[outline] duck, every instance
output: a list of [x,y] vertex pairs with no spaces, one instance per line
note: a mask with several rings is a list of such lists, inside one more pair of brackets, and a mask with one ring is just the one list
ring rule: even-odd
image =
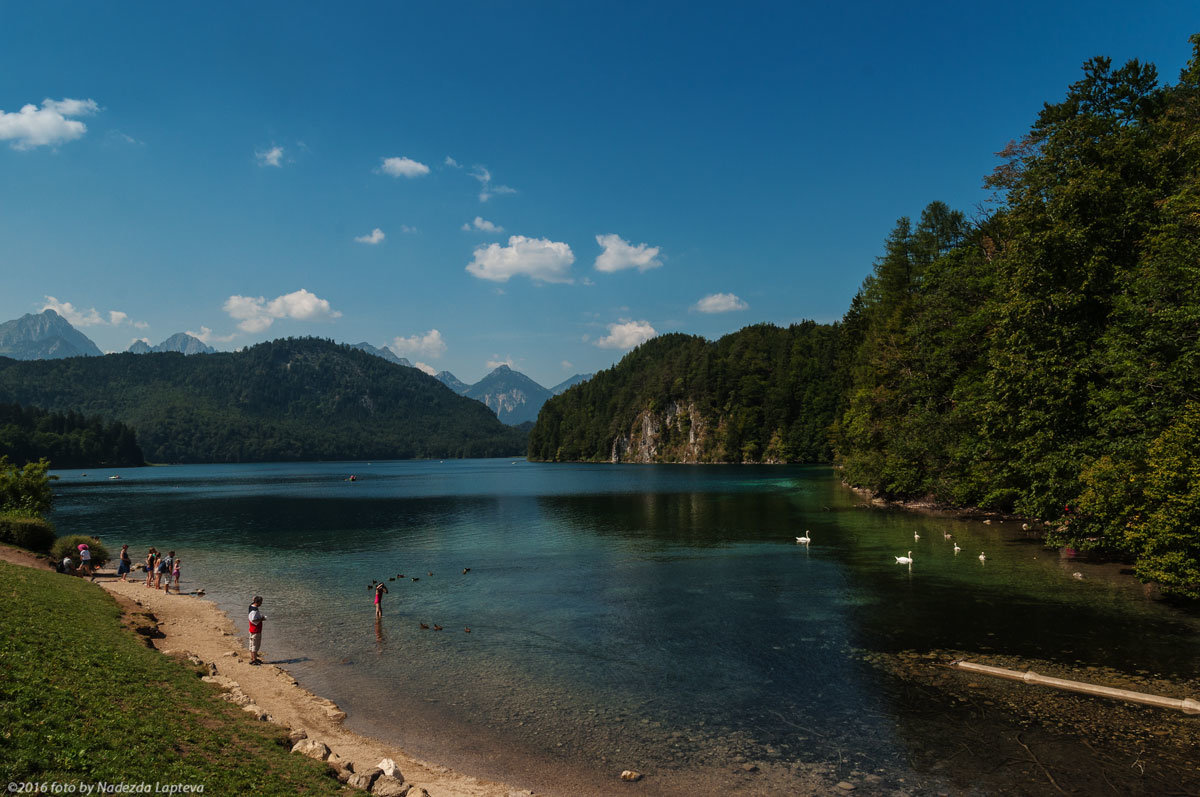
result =
[[428,573],[427,571],[427,576],[433,577],[433,573],[430,570]]
[[896,563],[901,564],[912,564],[913,560],[911,556],[912,551],[908,551],[907,556],[895,556]]
[[806,530],[804,536],[800,536],[796,537],[796,543],[801,544],[807,545],[811,543],[810,531]]
[[419,577],[412,577],[410,581],[415,582],[419,581]]
[[443,629],[443,627],[439,625],[435,624],[433,626],[433,630],[438,631],[444,630]]
[[465,627],[464,630],[465,633],[471,633],[471,631],[470,627]]
[[471,568],[467,567],[469,568],[465,568],[462,570],[462,574],[466,574],[470,572]]
[[420,622],[419,625],[422,630],[429,630],[430,626],[429,625],[422,622]]
[[949,532],[944,532],[944,536],[943,534],[945,540],[951,540],[953,535]]
[[985,553],[983,552],[982,551],[978,558],[981,562],[985,562],[987,558]]

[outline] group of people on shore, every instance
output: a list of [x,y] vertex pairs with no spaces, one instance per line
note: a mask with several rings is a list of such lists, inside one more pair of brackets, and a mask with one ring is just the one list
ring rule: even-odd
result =
[[[181,558],[177,558],[174,550],[169,550],[165,556],[152,545],[147,554],[144,565],[146,576],[144,586],[163,590],[166,594],[170,594],[172,583],[177,594],[179,593]],[[122,547],[121,558],[118,568],[118,575],[120,580],[125,581],[130,569],[130,562],[126,545]]]
[[[178,595],[180,587],[181,559],[177,557],[174,550],[169,551],[165,556],[154,547],[150,547],[143,566],[146,575],[145,586],[160,589],[169,594],[173,586]],[[60,572],[72,575],[87,576],[95,582],[95,570],[89,545],[81,542],[78,546],[79,565],[75,565],[71,556],[67,555],[57,567]],[[119,553],[116,575],[119,581],[126,582],[133,567],[128,544],[123,544]]]

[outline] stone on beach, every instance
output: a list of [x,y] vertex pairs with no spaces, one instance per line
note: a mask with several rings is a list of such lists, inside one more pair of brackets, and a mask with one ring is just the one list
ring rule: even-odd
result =
[[385,775],[380,776],[371,787],[370,793],[379,797],[405,797],[410,794],[414,797],[423,792],[423,789],[414,788],[399,779]]
[[303,739],[295,744],[292,749],[292,752],[297,752],[308,757],[324,761],[329,757],[331,751],[327,745],[315,739]]
[[366,791],[370,791],[376,780],[383,775],[382,770],[376,767],[361,773],[357,773],[350,777],[346,782],[348,786]]
[[632,770],[625,770],[620,773],[620,778],[625,781],[635,782],[642,778],[642,774]]
[[382,772],[389,777],[404,781],[404,776],[399,770],[395,761],[390,758],[384,758],[376,765]]

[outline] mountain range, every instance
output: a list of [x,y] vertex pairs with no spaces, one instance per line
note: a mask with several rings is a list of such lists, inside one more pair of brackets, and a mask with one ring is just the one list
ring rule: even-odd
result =
[[[551,388],[544,387],[529,377],[502,364],[475,384],[466,384],[446,370],[436,375],[436,379],[456,393],[483,402],[503,423],[514,426],[534,421],[546,400],[589,378],[592,374],[577,374]],[[0,324],[0,355],[19,360],[55,359],[82,356],[100,356],[104,353],[88,338],[52,309],[39,314],[28,314],[19,319]],[[153,346],[142,340],[135,341],[126,352],[134,354],[177,352],[186,355],[215,354],[216,350],[190,334],[180,332]],[[377,347],[365,342],[348,345],[398,366],[415,367],[408,359],[397,356],[388,346]]]
[[161,463],[433,458],[523,455],[528,431],[504,425],[481,403],[457,394],[418,369],[398,367],[348,345],[310,338],[277,340],[241,350],[194,357],[124,354],[25,361],[0,357],[0,402],[99,417],[131,426],[148,461]]
[[502,364],[472,386],[464,383],[448,371],[441,371],[436,378],[459,394],[481,401],[493,411],[502,422],[511,425],[536,421],[542,406],[550,398],[563,392],[570,387],[590,378],[591,374],[577,374],[552,388],[547,389],[526,375]]
[[185,355],[202,354],[213,354],[216,350],[189,334],[181,332],[171,336],[156,346],[151,346],[141,339],[133,342],[127,351],[136,354],[142,354],[168,352],[177,352]]

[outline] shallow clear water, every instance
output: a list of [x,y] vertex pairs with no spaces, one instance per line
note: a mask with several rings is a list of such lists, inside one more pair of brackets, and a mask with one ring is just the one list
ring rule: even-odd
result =
[[[862,663],[859,653],[956,648],[1192,678],[1200,650],[1195,619],[1144,599],[1133,581],[1070,577],[1085,565],[1060,559],[1011,527],[866,508],[824,468],[545,465],[509,460],[156,467],[121,471],[121,481],[108,480],[111,471],[59,472],[55,518],[59,531],[98,534],[113,551],[128,541],[136,563],[150,545],[178,550],[186,590],[202,586],[241,626],[250,595],[265,596],[267,656],[351,713],[350,725],[388,737],[433,760],[463,762],[480,774],[520,781],[527,760],[549,760],[584,782],[628,767],[656,774],[655,789],[683,791],[696,772],[713,791],[735,781],[742,761],[776,772],[799,761],[829,764],[832,778],[854,771],[914,778],[912,719],[928,713],[906,689]],[[371,579],[388,583],[383,623],[374,623]],[[812,546],[797,546],[795,536],[809,529]],[[911,549],[912,568],[893,562]]]

